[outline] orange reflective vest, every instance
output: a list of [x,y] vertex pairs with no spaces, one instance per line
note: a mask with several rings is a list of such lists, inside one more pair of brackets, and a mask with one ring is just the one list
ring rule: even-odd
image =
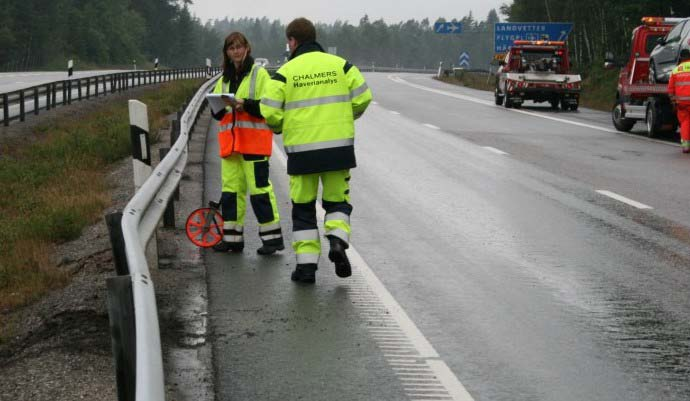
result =
[[[218,136],[220,155],[222,158],[228,157],[234,153],[257,155],[270,156],[272,152],[273,133],[266,123],[264,118],[255,117],[245,111],[235,111],[226,113],[220,123],[220,130]],[[252,66],[248,91],[246,95],[242,93],[242,84],[235,95],[237,98],[244,98],[255,99],[261,99],[261,94],[256,95],[256,87],[257,75],[260,67],[256,66]]]
[[690,105],[690,62],[684,62],[680,64],[672,71],[668,85],[668,92],[670,96],[674,97],[677,103],[681,105]]

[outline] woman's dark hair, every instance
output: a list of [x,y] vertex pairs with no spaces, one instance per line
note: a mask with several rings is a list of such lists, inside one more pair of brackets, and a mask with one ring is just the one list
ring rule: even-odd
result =
[[312,22],[305,18],[301,17],[296,19],[289,23],[286,29],[286,38],[294,38],[299,44],[316,41],[316,31],[314,26]]
[[[225,38],[222,52],[223,58],[223,80],[226,82],[230,80],[230,71],[233,64],[232,60],[228,57],[227,52],[228,47],[232,45],[240,45],[246,48],[247,52],[245,58],[251,56],[251,46],[248,40],[245,35],[239,32],[232,32]],[[244,62],[240,65],[240,69],[244,67]],[[237,71],[238,73],[241,71]]]

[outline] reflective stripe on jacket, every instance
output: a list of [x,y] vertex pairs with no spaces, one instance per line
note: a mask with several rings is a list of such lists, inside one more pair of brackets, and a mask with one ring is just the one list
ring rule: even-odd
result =
[[[221,157],[227,157],[234,153],[270,156],[272,149],[272,137],[273,133],[263,118],[254,117],[245,111],[227,112],[220,122],[220,130],[218,137]],[[250,73],[243,78],[235,94],[235,98],[259,100],[271,78],[263,67],[253,65]],[[221,77],[216,84],[213,93],[228,93],[229,82],[225,84]]]
[[308,174],[352,168],[356,166],[354,147],[354,119],[360,116],[373,98],[359,70],[342,58],[324,52],[316,42],[300,45],[292,59],[282,66],[274,76],[268,89],[261,100],[261,113],[274,131],[282,131],[283,141],[288,158],[288,175]]
[[668,85],[668,91],[669,95],[674,97],[678,104],[690,104],[690,62],[686,61],[675,67],[671,73]]

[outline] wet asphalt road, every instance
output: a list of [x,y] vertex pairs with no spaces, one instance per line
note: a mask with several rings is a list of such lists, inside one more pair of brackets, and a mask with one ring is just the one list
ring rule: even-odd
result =
[[[294,260],[291,251],[261,259],[253,251],[259,246],[253,214],[249,211],[245,233],[247,247],[242,255],[206,253],[209,287],[209,308],[218,400],[669,400],[690,400],[690,225],[688,183],[690,159],[681,155],[678,147],[614,133],[607,114],[590,111],[556,112],[538,106],[515,112],[492,105],[492,94],[442,84],[422,75],[366,74],[376,101],[357,124],[357,165],[352,177],[354,277],[339,280],[326,259],[321,261],[315,287],[295,285],[288,279]],[[271,173],[283,218],[283,229],[290,238],[287,180],[281,154],[271,158]],[[209,135],[206,166],[206,198],[219,198],[219,168],[213,135]],[[596,191],[613,192],[652,208],[642,210]],[[430,368],[440,363],[450,369],[446,376]]]

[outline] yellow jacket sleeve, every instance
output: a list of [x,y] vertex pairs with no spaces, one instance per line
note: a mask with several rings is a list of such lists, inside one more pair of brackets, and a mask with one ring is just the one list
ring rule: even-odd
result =
[[356,120],[358,118],[363,114],[373,98],[371,91],[368,87],[361,73],[357,67],[348,63],[346,66],[346,77],[350,91],[351,102],[352,104],[353,115]]
[[281,75],[279,70],[272,79],[268,81],[263,95],[260,104],[261,115],[265,118],[267,123],[274,132],[282,132],[282,127],[284,111],[285,91],[285,85],[286,81],[285,77]]

